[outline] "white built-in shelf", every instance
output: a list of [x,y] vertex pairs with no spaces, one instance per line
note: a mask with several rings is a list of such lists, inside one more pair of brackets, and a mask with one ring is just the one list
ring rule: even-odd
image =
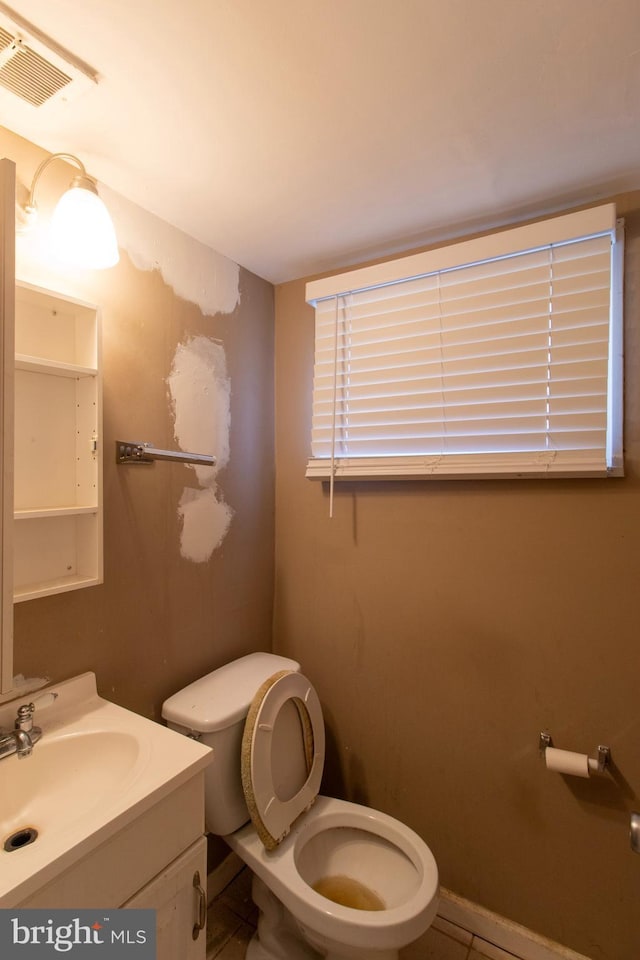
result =
[[50,517],[57,517],[87,515],[95,515],[98,511],[97,506],[73,506],[69,507],[61,506],[60,507],[20,510],[14,511],[14,519],[17,521],[23,520],[40,519]]
[[48,360],[42,358],[23,355],[16,355],[16,370],[20,370],[24,371],[74,379],[85,377],[94,377],[98,375],[97,368],[84,367],[74,364]]
[[102,582],[102,483],[100,334],[97,308],[20,282],[16,287],[15,358],[14,561],[14,600],[20,601],[88,586]]
[[37,583],[31,583],[25,587],[14,587],[14,602],[19,602],[58,593],[71,591],[83,587],[93,586],[102,582],[97,578],[80,578],[76,575],[71,575],[67,577],[63,577]]

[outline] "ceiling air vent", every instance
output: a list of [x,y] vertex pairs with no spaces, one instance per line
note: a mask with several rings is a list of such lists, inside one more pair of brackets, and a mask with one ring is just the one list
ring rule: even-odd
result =
[[18,35],[13,36],[0,26],[0,85],[20,98],[37,107],[42,105],[72,81],[71,77],[28,46],[24,39]]
[[24,123],[31,124],[37,115],[39,124],[46,116],[52,124],[74,99],[96,87],[99,77],[93,68],[0,0],[0,116],[2,125],[28,136],[32,128],[25,128]]

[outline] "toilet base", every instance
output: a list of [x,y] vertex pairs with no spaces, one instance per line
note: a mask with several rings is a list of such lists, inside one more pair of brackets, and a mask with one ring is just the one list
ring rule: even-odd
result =
[[303,934],[299,925],[291,913],[258,877],[254,875],[252,883],[252,898],[259,910],[258,928],[247,949],[246,960],[370,960],[398,960],[399,954],[396,950],[370,951],[344,945],[338,949],[325,947],[318,943],[313,946]]
[[313,949],[303,937],[295,920],[291,914],[262,881],[254,874],[252,882],[252,898],[259,910],[258,924],[256,933],[250,942],[245,960],[321,960],[322,955]]

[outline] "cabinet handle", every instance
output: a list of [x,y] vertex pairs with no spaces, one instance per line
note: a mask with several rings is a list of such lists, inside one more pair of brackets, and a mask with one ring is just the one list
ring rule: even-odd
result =
[[207,903],[205,891],[201,884],[199,871],[196,871],[193,878],[193,886],[196,892],[198,899],[198,918],[192,930],[192,936],[193,940],[197,940],[201,930],[205,929],[207,920]]

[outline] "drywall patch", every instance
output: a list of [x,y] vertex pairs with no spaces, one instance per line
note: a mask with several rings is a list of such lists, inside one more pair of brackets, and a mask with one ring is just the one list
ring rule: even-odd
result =
[[197,563],[207,562],[216,548],[220,546],[230,526],[233,510],[220,496],[216,481],[219,470],[227,464],[229,459],[230,411],[230,382],[227,375],[225,350],[221,343],[203,336],[195,336],[177,345],[168,382],[176,443],[185,452],[213,455],[216,459],[215,467],[193,466],[200,488],[185,487],[178,508],[181,525],[180,551],[184,558]]
[[182,521],[180,547],[181,555],[186,559],[196,563],[201,563],[209,560],[215,548],[221,544],[229,528],[234,511],[222,500],[218,499],[216,486],[209,488],[201,489],[185,488],[177,511]]
[[[163,279],[181,299],[194,304],[206,315],[231,314],[240,303],[240,268],[238,264],[117,193],[102,183],[97,187],[114,221],[119,247],[126,251],[134,266],[141,271],[159,271]],[[56,264],[51,254],[48,233],[48,217],[42,216],[28,233],[18,232],[16,240],[16,272],[21,279],[82,297],[82,286],[78,281],[76,270]],[[19,181],[18,188],[25,200],[28,193],[26,185]]]
[[205,315],[226,314],[233,312],[240,301],[240,269],[238,264],[133,203],[101,183],[98,191],[106,204],[114,222],[119,246],[126,250],[136,269],[147,271],[159,270],[164,280],[179,297],[198,306]]
[[227,376],[225,351],[222,343],[203,336],[196,336],[179,345],[176,349],[168,382],[171,397],[175,439],[183,451],[211,454],[216,457],[216,468],[194,467],[201,485],[206,485],[229,460],[230,411],[230,382]]

